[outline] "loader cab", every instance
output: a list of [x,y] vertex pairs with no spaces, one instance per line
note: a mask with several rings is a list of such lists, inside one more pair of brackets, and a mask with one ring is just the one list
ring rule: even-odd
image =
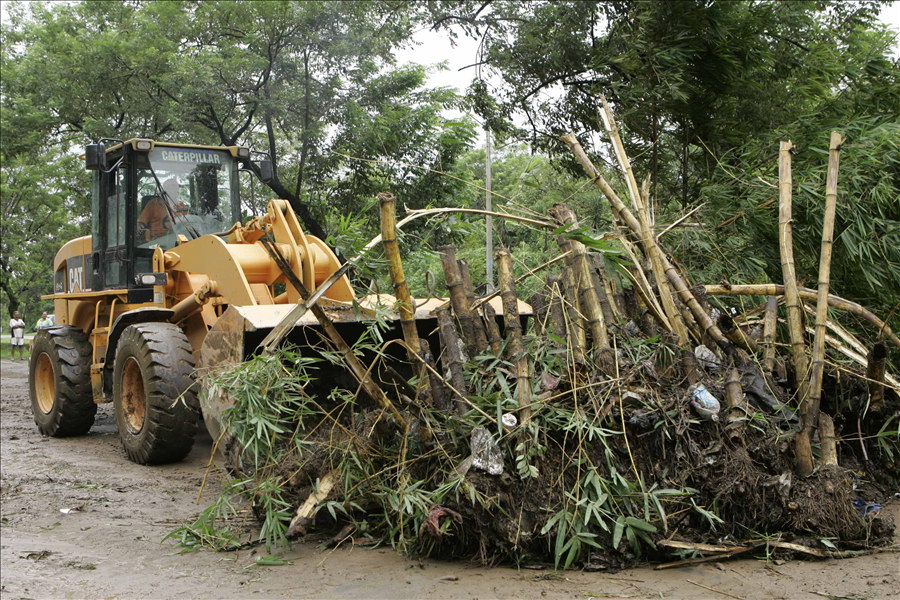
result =
[[246,148],[167,144],[144,139],[135,139],[113,145],[108,150],[101,144],[88,146],[85,155],[86,167],[94,172],[92,187],[92,252],[90,270],[93,290],[128,289],[128,303],[152,302],[153,283],[142,282],[139,275],[153,273],[152,256],[157,246],[167,251],[183,240],[190,240],[201,236],[226,232],[240,216],[238,164],[250,154]]

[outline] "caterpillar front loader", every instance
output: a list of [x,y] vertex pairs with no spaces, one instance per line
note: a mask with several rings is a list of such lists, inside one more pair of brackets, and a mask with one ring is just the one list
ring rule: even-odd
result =
[[[340,267],[339,260],[321,240],[304,234],[290,205],[285,200],[270,200],[266,213],[241,224],[238,173],[250,160],[249,148],[184,145],[134,138],[106,148],[102,143],[89,145],[85,153],[86,168],[93,171],[91,235],[68,241],[55,256],[53,298],[58,326],[37,333],[30,361],[30,395],[35,421],[41,434],[58,437],[85,434],[92,427],[98,403],[114,402],[117,425],[128,459],[144,465],[180,461],[191,449],[201,410],[195,383],[195,370],[245,360],[275,325],[290,312],[301,296],[282,271],[285,261],[306,289],[313,290]],[[320,303],[336,323],[359,328],[359,319],[365,316],[367,299],[357,300],[346,275],[329,289]],[[221,431],[222,402],[202,406],[203,418],[214,437]],[[296,324],[301,342],[316,325],[310,313]],[[261,173],[271,172],[271,164],[262,160],[256,165]],[[280,268],[269,251],[276,250],[284,260]],[[261,239],[274,239],[274,246],[267,249]]]

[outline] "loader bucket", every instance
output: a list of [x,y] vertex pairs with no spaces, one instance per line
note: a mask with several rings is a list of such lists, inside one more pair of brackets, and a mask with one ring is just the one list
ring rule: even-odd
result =
[[[265,338],[296,305],[230,306],[207,333],[201,349],[200,373],[235,365],[248,359],[256,353]],[[373,325],[374,312],[369,308],[379,304],[384,315],[384,306],[393,306],[396,301],[392,296],[369,296],[355,305],[323,299],[320,304],[345,340],[352,345]],[[200,399],[203,418],[212,439],[218,441],[218,449],[226,456],[237,450],[230,436],[224,431],[224,413],[233,406],[233,400],[223,394],[213,394],[201,388]],[[321,357],[320,350],[324,348],[324,332],[313,314],[307,311],[295,324],[285,341],[299,348],[302,354],[314,358]],[[358,385],[346,370],[322,360],[316,372],[317,378],[307,388],[307,393],[327,395],[335,386],[354,390]],[[441,354],[434,309],[445,304],[447,299],[434,298],[417,304],[415,316],[419,337],[428,340],[432,355],[437,357]],[[392,368],[406,378],[413,374],[407,361],[404,348],[399,344],[389,344],[385,350]],[[388,318],[392,325],[379,333],[385,342],[402,337],[398,314],[388,311]],[[524,319],[531,315],[531,306],[519,301],[519,313]],[[501,302],[499,296],[488,301],[498,314],[502,314]],[[387,375],[377,367],[372,373],[376,380],[383,380]],[[370,365],[374,355],[361,357],[365,365]]]

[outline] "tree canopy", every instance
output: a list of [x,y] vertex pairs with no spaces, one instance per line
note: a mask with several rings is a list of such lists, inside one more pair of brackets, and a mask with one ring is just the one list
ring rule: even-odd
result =
[[[882,2],[795,1],[791,2],[686,0],[681,2],[646,2],[633,0],[528,2],[497,0],[481,3],[444,1],[430,4],[437,26],[481,39],[479,66],[485,77],[474,82],[467,95],[477,113],[497,132],[529,141],[534,149],[560,158],[579,174],[559,136],[572,130],[585,139],[603,130],[597,110],[601,93],[614,105],[636,173],[651,177],[653,201],[660,216],[678,216],[704,202],[697,218],[708,227],[668,238],[681,248],[685,261],[713,279],[732,277],[780,281],[776,232],[777,200],[775,166],[779,139],[792,139],[795,146],[797,244],[804,250],[799,273],[806,282],[815,283],[824,193],[824,154],[832,129],[845,134],[844,170],[838,187],[840,216],[834,260],[837,291],[890,308],[900,300],[900,213],[896,124],[900,121],[900,83],[895,34],[876,21]],[[609,163],[607,154],[594,156],[598,164]]]
[[[500,143],[528,142],[533,158],[514,150],[502,155],[497,185],[534,207],[582,189],[556,167],[581,176],[558,137],[571,129],[585,140],[604,138],[596,107],[601,93],[614,105],[636,173],[649,176],[657,220],[668,223],[692,208],[703,227],[671,231],[665,241],[703,279],[780,280],[776,241],[775,157],[779,140],[791,138],[795,146],[795,218],[799,276],[814,283],[824,183],[824,149],[833,128],[845,135],[834,262],[835,291],[888,310],[900,300],[900,204],[898,198],[900,87],[895,35],[876,21],[881,2],[660,0],[556,1],[364,0],[349,2],[148,1],[106,2],[92,0],[70,3],[14,3],[2,32],[0,121],[5,233],[18,223],[31,232],[33,219],[49,220],[40,210],[19,210],[6,198],[23,197],[65,220],[56,231],[67,236],[85,232],[87,191],[71,153],[90,139],[143,136],[172,141],[247,145],[272,157],[277,174],[266,193],[288,199],[310,232],[347,251],[377,228],[372,218],[376,192],[391,190],[409,207],[452,203],[479,206],[484,195],[459,181],[481,178],[473,119],[445,117],[448,109],[473,112],[498,136]],[[454,90],[427,88],[425,67],[395,64],[394,52],[421,30],[479,39],[478,76],[463,99]],[[35,250],[18,254],[4,243],[4,282],[30,280],[31,260],[47,261],[64,239],[37,236]],[[595,228],[608,226],[599,205],[584,200],[577,209]],[[505,243],[535,243],[527,234],[498,230]],[[477,235],[459,237],[476,258]],[[608,154],[594,148],[595,162],[610,167]],[[21,182],[54,182],[43,189],[16,186]],[[435,240],[456,234],[435,229]]]

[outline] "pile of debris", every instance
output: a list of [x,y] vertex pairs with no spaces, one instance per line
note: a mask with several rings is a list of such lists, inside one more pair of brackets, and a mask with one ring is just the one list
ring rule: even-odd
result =
[[[632,201],[629,207],[594,166],[574,136],[563,136],[588,176],[611,204],[623,253],[615,262],[592,250],[594,238],[578,226],[575,214],[565,205],[556,205],[545,225],[559,243],[560,257],[515,279],[510,253],[497,252],[499,292],[476,299],[467,266],[449,245],[440,249],[449,300],[430,304],[431,328],[424,327],[406,284],[398,247],[393,196],[381,195],[382,242],[389,261],[402,333],[391,338],[378,320],[351,346],[325,326],[315,355],[270,343],[261,355],[230,370],[205,375],[204,393],[227,395],[235,406],[227,412],[229,470],[241,476],[228,490],[251,497],[267,544],[312,530],[338,532],[332,543],[389,544],[411,554],[475,559],[483,563],[552,564],[562,567],[618,568],[644,558],[678,557],[676,564],[734,556],[763,547],[813,556],[842,556],[866,551],[890,540],[894,525],[875,502],[900,484],[900,450],[897,427],[900,385],[888,370],[888,343],[900,348],[900,341],[888,326],[865,308],[827,293],[840,138],[832,137],[819,290],[797,289],[791,247],[789,146],[783,144],[780,159],[780,227],[784,285],[693,285],[657,242],[646,194],[637,184],[606,101],[601,112]],[[711,295],[768,295],[768,302],[741,315],[709,308]],[[868,345],[827,315],[829,307],[851,312],[874,325],[878,341]],[[228,501],[220,501],[180,537],[195,540],[232,516]],[[547,285],[524,304],[515,288],[526,277],[541,277]],[[321,377],[327,364],[350,373],[349,383]],[[239,543],[236,537],[219,537],[227,548]]]

